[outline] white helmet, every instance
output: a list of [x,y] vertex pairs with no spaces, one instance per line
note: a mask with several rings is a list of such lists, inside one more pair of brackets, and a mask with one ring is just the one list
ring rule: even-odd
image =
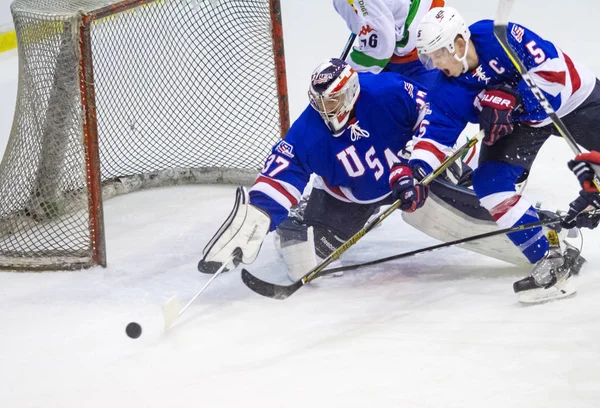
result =
[[345,130],[350,114],[358,98],[360,91],[360,87],[358,79],[358,74],[353,70],[351,66],[344,61],[336,58],[332,58],[320,64],[313,72],[311,78],[311,82],[308,93],[311,105],[319,113],[334,137],[340,136]]
[[[427,69],[435,69],[431,56],[436,51],[445,49],[454,58],[462,63],[463,67],[463,73],[467,71],[468,67],[466,59],[468,50],[470,36],[470,32],[464,20],[457,10],[451,7],[437,7],[430,10],[419,23],[417,31],[416,47],[421,61]],[[459,34],[467,43],[464,55],[460,57],[456,55],[455,40]]]

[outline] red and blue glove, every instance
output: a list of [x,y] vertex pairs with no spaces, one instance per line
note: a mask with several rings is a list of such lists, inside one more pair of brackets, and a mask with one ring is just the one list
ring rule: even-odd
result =
[[391,170],[389,181],[393,199],[402,201],[402,205],[398,208],[407,212],[412,212],[421,207],[422,207],[429,193],[429,186],[424,184],[419,184],[417,180],[415,180],[411,167],[406,164],[396,164]]
[[600,175],[594,172],[593,166],[600,168],[600,152],[594,151],[587,153],[580,153],[572,160],[568,162],[568,166],[578,179],[584,191],[592,193],[598,193],[598,190],[594,184],[593,179],[595,174]]
[[514,110],[519,108],[520,104],[517,95],[508,87],[503,86],[501,87],[493,88],[486,90],[478,96],[481,107],[479,115],[480,127],[484,130],[485,136],[482,143],[491,146],[502,138],[512,133],[514,129],[514,125],[512,121],[512,114]]

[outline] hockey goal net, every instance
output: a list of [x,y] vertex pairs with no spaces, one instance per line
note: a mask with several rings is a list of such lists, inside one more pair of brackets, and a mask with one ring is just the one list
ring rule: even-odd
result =
[[194,183],[251,183],[274,142],[288,129],[288,119],[283,46],[279,0],[126,0],[107,4],[107,0],[16,0],[11,7],[18,39],[19,67],[18,95],[12,129],[0,168],[0,269],[30,270],[75,269],[106,264],[102,201],[115,195],[149,187]]

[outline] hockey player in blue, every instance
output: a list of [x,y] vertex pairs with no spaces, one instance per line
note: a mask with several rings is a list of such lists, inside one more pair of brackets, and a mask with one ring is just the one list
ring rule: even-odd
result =
[[[428,97],[432,104],[421,125],[419,135],[410,159],[410,166],[428,172],[442,161],[467,123],[479,123],[485,134],[478,167],[473,174],[473,188],[481,203],[501,228],[537,222],[538,216],[528,201],[516,192],[515,185],[520,178],[526,176],[542,144],[555,131],[552,123],[495,38],[493,32],[493,22],[489,20],[480,21],[468,27],[457,11],[449,7],[431,9],[418,26],[417,47],[421,61],[430,69],[438,68],[440,74]],[[597,131],[600,126],[600,87],[594,73],[573,60],[556,46],[523,26],[511,23],[508,27],[510,44],[517,52],[530,74],[579,143],[587,149],[600,149],[600,138]],[[511,240],[535,266],[531,276],[515,283],[514,288],[522,300],[556,298],[572,294],[574,290],[569,285],[570,268],[556,240],[551,241],[537,228],[508,234]],[[592,174],[588,164],[600,162],[600,155],[594,151],[589,155],[580,155],[568,166],[583,169],[578,175],[583,188],[579,198],[571,204],[570,215],[576,215],[589,205],[599,208],[598,191],[588,184]],[[594,227],[598,224],[598,218],[581,215],[571,225]]]
[[[248,195],[243,189],[238,189],[234,211],[204,250],[199,270],[212,273],[229,259],[236,248],[242,250],[231,264],[250,263],[255,259],[266,234],[276,229],[280,248],[292,279],[298,279],[363,227],[369,218],[384,204],[391,204],[395,199],[407,197],[403,210],[412,211],[419,207],[428,194],[428,186],[415,184],[411,171],[400,173],[391,171],[402,162],[401,153],[417,128],[426,107],[425,93],[415,84],[394,73],[356,73],[348,63],[338,59],[331,59],[318,66],[312,75],[309,90],[310,104],[291,127],[286,136],[274,146]],[[298,203],[312,173],[316,174],[301,224],[287,217],[290,209]],[[389,184],[399,181],[403,187],[400,194],[393,194]]]

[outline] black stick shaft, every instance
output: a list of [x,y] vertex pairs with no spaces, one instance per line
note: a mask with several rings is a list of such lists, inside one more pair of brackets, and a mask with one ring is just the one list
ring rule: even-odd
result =
[[343,50],[340,57],[341,60],[346,60],[347,57],[354,43],[356,37],[356,33],[351,33]]
[[551,219],[522,225],[489,232],[468,237],[415,250],[371,261],[329,269],[322,272],[321,276],[342,271],[354,270],[360,268],[374,265],[398,259],[407,258],[416,255],[429,252],[436,250],[454,246],[495,236],[506,234],[517,231],[529,229],[541,226],[559,223],[562,219]]

